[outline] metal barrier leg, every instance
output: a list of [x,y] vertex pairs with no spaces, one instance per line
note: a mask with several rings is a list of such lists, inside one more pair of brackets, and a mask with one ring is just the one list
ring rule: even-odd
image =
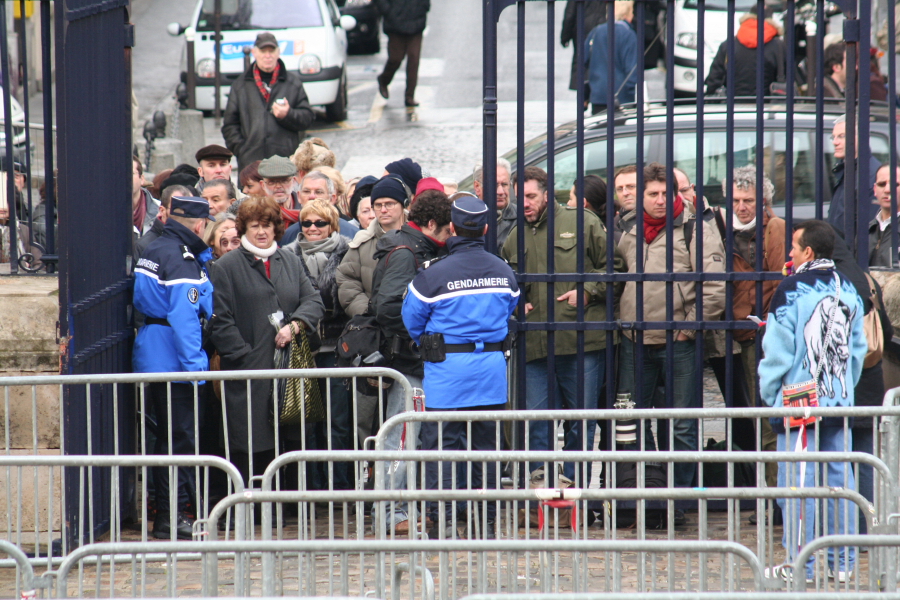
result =
[[424,567],[418,565],[411,569],[410,563],[399,563],[394,566],[392,574],[392,600],[399,600],[400,596],[400,585],[403,573],[410,573],[411,599],[414,594],[414,590],[413,575],[421,577],[424,586],[425,600],[435,600],[434,578],[430,570]]

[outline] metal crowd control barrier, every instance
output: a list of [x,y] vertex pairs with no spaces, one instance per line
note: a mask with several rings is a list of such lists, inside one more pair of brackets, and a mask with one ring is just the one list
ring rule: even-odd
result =
[[7,554],[14,563],[16,567],[17,571],[21,571],[21,576],[17,576],[15,582],[15,595],[24,598],[33,598],[36,592],[37,584],[32,566],[27,555],[16,545],[10,542],[4,540],[0,540],[0,552]]
[[[177,594],[180,580],[192,590],[197,586],[178,576],[179,560],[209,558],[199,561],[201,581],[200,592],[203,596],[216,596],[225,582],[218,581],[216,571],[203,571],[210,561],[217,563],[220,555],[237,560],[242,555],[327,556],[371,555],[418,556],[421,569],[414,569],[408,564],[397,564],[391,568],[391,586],[374,590],[377,597],[400,598],[405,586],[399,585],[405,571],[419,574],[420,584],[410,581],[407,597],[434,600],[435,596],[427,566],[436,563],[435,556],[464,555],[479,563],[476,586],[480,589],[528,590],[538,586],[529,579],[520,576],[520,566],[541,555],[604,553],[620,556],[637,552],[650,553],[680,552],[702,556],[720,554],[724,565],[726,555],[748,564],[749,572],[746,584],[756,589],[764,588],[763,571],[752,552],[740,544],[724,541],[643,540],[639,541],[605,540],[502,540],[473,542],[466,540],[420,540],[412,547],[407,540],[292,540],[292,541],[162,542],[157,544],[115,543],[86,545],[72,552],[55,571],[44,576],[55,579],[57,597],[68,597],[71,573],[87,556],[96,558],[94,597],[108,596],[110,591],[104,584],[100,571],[104,564],[109,564],[108,581],[115,581],[115,564],[131,564],[132,590],[145,589],[147,572],[142,570],[138,581],[138,564],[144,565],[148,560],[147,554],[152,551],[154,561],[167,561],[166,592],[171,598]],[[572,579],[556,577],[538,582],[545,591],[571,586],[573,591],[588,590],[588,581],[574,570]],[[234,595],[250,594],[252,578],[234,578]],[[297,588],[297,594],[316,595],[316,576],[311,576],[307,588]],[[365,564],[360,564],[360,596],[366,595]],[[78,597],[84,597],[85,588],[80,578],[76,590]],[[487,565],[490,554],[496,554],[497,567]],[[347,596],[348,585],[344,580],[340,595]],[[329,577],[328,588],[331,596],[336,586]],[[196,569],[181,567],[194,573]],[[441,598],[451,598],[441,592]],[[506,569],[499,564],[503,559]]]
[[[48,456],[51,451],[77,455],[153,455],[155,437],[171,440],[172,426],[158,426],[145,384],[185,381],[193,383],[191,430],[195,440],[193,455],[219,455],[226,462],[236,463],[228,432],[227,389],[217,398],[212,389],[214,385],[198,386],[199,381],[208,382],[270,380],[296,377],[326,382],[322,395],[326,410],[326,422],[293,426],[301,438],[288,449],[333,448],[330,421],[335,412],[347,413],[346,405],[332,409],[331,380],[350,381],[352,429],[348,448],[360,448],[362,439],[356,430],[358,378],[371,378],[380,382],[394,380],[408,410],[412,408],[412,389],[405,377],[391,369],[365,368],[357,369],[328,369],[63,376],[0,378],[2,393],[4,449],[7,456]],[[59,477],[48,468],[46,473],[35,468],[33,476],[23,480],[21,471],[0,470],[0,483],[6,474],[6,515],[0,501],[0,523],[6,521],[6,538],[22,543],[19,532],[33,530],[35,542],[46,548],[55,541],[53,531],[59,530],[60,542],[52,553],[57,556],[82,543],[95,541],[122,522],[138,515],[138,489],[149,484],[146,471],[139,482],[134,471],[122,473],[123,480],[114,480],[106,473],[88,469],[85,475],[74,471]],[[212,503],[236,489],[225,477],[206,477],[198,465],[192,465],[195,484],[190,499],[198,517],[206,514]],[[287,447],[282,435],[285,428],[273,426],[267,421],[264,428],[274,447],[276,456]],[[374,415],[368,426],[378,426],[384,419],[384,393],[374,398]],[[75,388],[86,401],[75,413],[62,399]],[[253,465],[252,452],[244,465],[248,485],[254,471],[261,474],[265,465]],[[328,472],[318,473],[320,487],[333,487],[332,465]],[[49,491],[19,502],[28,486]],[[252,432],[240,443],[252,448]],[[167,397],[165,411],[171,415],[171,396]],[[350,483],[359,479],[357,471],[349,474]],[[132,404],[134,386],[141,387]],[[169,444],[164,443],[162,454],[168,455]],[[315,426],[315,438],[305,435]],[[215,413],[204,419],[204,410]],[[111,405],[111,415],[102,409]]]

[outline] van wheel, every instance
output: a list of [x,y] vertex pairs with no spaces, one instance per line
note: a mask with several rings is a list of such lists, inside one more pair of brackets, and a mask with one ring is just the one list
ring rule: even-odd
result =
[[333,122],[346,120],[348,112],[347,110],[348,104],[346,72],[342,72],[338,93],[334,102],[326,106],[326,117],[328,121]]

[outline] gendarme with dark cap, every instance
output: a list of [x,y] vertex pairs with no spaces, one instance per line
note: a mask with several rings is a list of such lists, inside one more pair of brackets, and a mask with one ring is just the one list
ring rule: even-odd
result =
[[203,160],[220,159],[230,160],[234,154],[229,150],[221,145],[211,144],[213,145],[208,145],[198,150],[195,155],[195,158],[198,163]]
[[481,200],[474,196],[469,195],[465,195],[454,200],[451,206],[451,221],[456,229],[463,229],[469,231],[483,231],[484,227],[488,222],[488,209],[485,203]]
[[278,48],[278,43],[276,37],[272,33],[268,32],[265,32],[258,34],[254,44],[257,48],[264,48],[269,47]]
[[184,218],[203,218],[213,220],[215,219],[209,215],[209,204],[207,200],[201,197],[172,196],[169,213],[174,216]]
[[262,160],[258,168],[259,175],[264,178],[269,179],[281,179],[291,177],[297,174],[297,169],[293,162],[287,158],[279,156],[273,156],[266,159]]

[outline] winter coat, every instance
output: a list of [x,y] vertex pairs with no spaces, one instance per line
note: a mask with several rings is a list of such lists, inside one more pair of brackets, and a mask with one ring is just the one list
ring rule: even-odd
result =
[[[850,281],[861,298],[864,314],[868,314],[872,308],[870,283],[866,276],[866,272],[858,264],[850,249],[843,240],[837,237],[834,249],[833,260],[840,275]],[[883,403],[885,390],[882,363],[881,361],[871,367],[863,369],[854,391],[855,406],[879,406]],[[873,279],[880,308],[879,312],[884,338],[887,342],[893,338],[893,328],[885,307],[881,288],[877,281]],[[853,427],[871,427],[872,419],[853,419]]]
[[[595,27],[607,21],[607,4],[600,2],[577,2],[573,0],[569,0],[566,5],[564,14],[560,40],[562,46],[566,48],[571,41],[579,42],[576,38],[577,33],[576,4],[583,4],[583,35],[585,39]],[[572,67],[569,86],[569,90],[577,90],[580,85],[577,74],[576,52],[573,51]]]
[[[152,197],[151,193],[147,190],[142,188],[141,192],[143,201],[146,207],[146,211],[142,227],[139,229],[133,225],[132,230],[133,235],[132,242],[133,256],[137,256],[136,252],[138,241],[152,229],[154,223],[157,219],[159,207],[159,202]],[[143,247],[146,248],[149,244]]]
[[194,372],[208,370],[208,358],[202,347],[202,335],[201,318],[208,320],[213,313],[213,289],[204,266],[212,257],[211,250],[196,234],[180,223],[170,219],[161,237],[151,244],[144,256],[137,261],[135,266],[133,299],[135,310],[159,321],[141,327],[135,340],[133,359],[134,371],[140,373]]
[[615,29],[615,55],[613,59],[614,74],[611,79],[608,70],[608,55],[609,23],[604,23],[593,29],[585,42],[585,67],[590,86],[590,102],[595,105],[607,106],[609,92],[611,88],[619,105],[634,103],[639,57],[643,63],[638,47],[636,34],[627,21],[616,21],[614,25]]
[[[549,206],[534,224],[526,224],[525,239],[525,265],[519,265],[517,234],[514,227],[502,249],[501,256],[509,262],[515,272],[548,273],[547,248],[549,229],[547,212],[555,209],[554,264],[556,273],[578,273],[577,215],[579,210],[561,205],[551,199]],[[583,231],[584,273],[607,273],[606,234],[598,217],[589,211],[584,211]],[[602,282],[586,282],[583,289],[590,294],[590,301],[584,305],[584,321],[606,321],[613,316],[606,313],[606,284]],[[525,319],[530,322],[548,322],[547,283],[530,282],[522,286],[526,301],[534,306]],[[527,331],[526,336],[526,360],[531,361],[546,358],[548,354],[547,332],[543,331]],[[555,356],[577,354],[577,333],[574,329],[555,332]],[[584,352],[600,351],[606,347],[606,333],[599,330],[584,331]],[[578,322],[577,308],[565,302],[556,302],[554,306],[554,322]],[[554,299],[576,288],[576,282],[559,281],[554,283]],[[624,271],[623,258],[617,254],[613,259],[615,272]]]
[[[757,281],[734,281],[732,302],[734,320],[745,320],[750,315],[761,316],[767,314],[771,300],[779,281],[763,281],[763,290],[762,311],[757,311],[756,297]],[[785,261],[785,221],[778,217],[771,218],[764,212],[763,254],[762,267],[765,272],[781,272]],[[733,231],[733,272],[756,272],[757,228],[747,232]],[[756,338],[757,329],[736,329],[734,333],[734,340],[745,343]]]
[[[757,84],[758,20],[754,17],[744,19],[737,33],[734,48],[734,96],[739,97],[754,97],[758,95]],[[787,54],[784,41],[778,34],[778,28],[767,21],[764,28],[764,39],[765,43],[763,51],[764,60],[762,96],[770,96],[770,85],[777,81],[780,61],[782,73],[786,73],[786,58]],[[726,85],[727,71],[727,41],[721,44],[705,81],[707,95],[713,94]]]
[[[256,63],[235,80],[231,87],[221,129],[226,145],[237,157],[239,170],[253,162],[275,156],[290,157],[296,150],[307,129],[315,119],[298,73],[287,70],[283,62],[279,59],[280,68],[278,78],[271,90],[269,101],[265,101],[256,84],[253,73]],[[274,102],[282,97],[286,98],[291,109],[283,119],[276,119],[271,110]],[[270,74],[263,74],[264,82]]]
[[503,353],[497,350],[479,351],[477,345],[501,342],[507,337],[509,319],[516,307],[520,291],[514,272],[504,260],[486,252],[484,238],[473,239],[453,236],[446,242],[450,254],[421,271],[409,285],[402,307],[403,321],[412,338],[419,344],[423,334],[441,333],[446,344],[474,344],[476,348],[471,352],[448,353],[443,362],[425,362],[423,386],[428,409],[453,409],[504,404],[507,400],[507,365]]
[[375,0],[376,7],[382,18],[383,32],[388,35],[396,34],[413,36],[421,33],[425,30],[427,14],[430,9],[430,0]]
[[[401,228],[387,233],[378,241],[374,255],[377,263],[373,276],[373,293],[371,301],[372,312],[391,344],[392,354],[390,366],[402,373],[422,378],[424,374],[423,365],[417,351],[413,349],[412,340],[402,320],[402,304],[409,285],[425,262],[446,254],[446,247],[427,236],[411,224],[404,224]],[[410,250],[403,249],[398,246],[407,246]]]
[[[831,202],[828,208],[827,221],[838,231],[840,235],[844,236],[845,202],[845,188],[844,184],[845,160],[839,160],[832,170],[834,176]],[[868,223],[874,218],[880,209],[875,203],[874,188],[877,172],[881,165],[874,156],[870,156],[869,167],[869,182],[865,192],[857,192],[858,218]]]
[[[326,312],[319,325],[319,334],[322,344],[320,351],[328,351],[332,350],[346,323],[349,320],[339,301],[338,294],[338,284],[336,278],[337,270],[348,250],[349,239],[342,235],[338,235],[338,246],[330,253],[327,261],[314,283],[320,294]],[[292,251],[309,265],[309,257],[304,256],[298,240],[284,247],[285,250]]]
[[[266,275],[264,263],[242,247],[223,255],[212,265],[210,276],[215,288],[214,309],[211,338],[221,357],[221,370],[274,369],[275,330],[268,317],[279,310],[283,312],[285,321],[300,320],[314,332],[325,312],[320,295],[308,278],[301,259],[294,253],[279,248],[270,258],[271,280]],[[270,420],[273,404],[272,380],[251,380],[250,417],[248,422],[247,381],[235,380],[225,382],[225,398],[229,441],[232,451],[259,452],[275,449],[274,430]],[[252,448],[248,448],[248,435],[252,431]]]
[[[764,357],[758,366],[760,398],[769,406],[782,406],[782,386],[813,380],[823,350],[825,355],[818,382],[818,404],[823,407],[854,406],[854,389],[859,379],[867,349],[867,343],[863,327],[863,306],[854,286],[846,277],[840,276],[841,286],[840,309],[836,311],[831,337],[825,339],[829,317],[836,293],[832,269],[812,269],[789,277],[782,281],[773,296],[763,341]],[[774,429],[783,432],[783,419],[769,419]]]
[[869,266],[888,267],[894,267],[897,263],[897,253],[892,251],[892,227],[890,219],[883,230],[877,217],[871,220],[869,224]]
[[502,248],[510,233],[517,223],[517,206],[511,198],[506,207],[500,212],[497,223],[497,249]]
[[365,313],[368,309],[370,299],[372,295],[372,280],[377,261],[374,257],[377,242],[385,234],[377,219],[373,219],[368,228],[359,232],[348,245],[348,250],[336,273],[336,279],[340,304],[350,318]]
[[134,259],[136,260],[142,256],[146,251],[150,244],[160,236],[164,230],[165,224],[157,218],[155,218],[149,230],[136,241],[134,245]]
[[[640,243],[645,273],[666,273],[667,233],[665,227],[648,246],[645,242],[644,232],[633,227],[623,232],[617,249],[624,258],[629,273],[637,273],[636,251]],[[672,244],[674,272],[695,272],[697,236],[692,237],[689,251],[684,232],[686,227],[695,228],[695,224],[684,212],[673,220],[673,237]],[[704,223],[703,232],[703,271],[709,273],[724,273],[724,249],[720,235],[714,224]],[[696,287],[694,281],[673,282],[673,312],[671,321],[696,321]],[[666,282],[648,282],[643,282],[643,321],[666,321]],[[720,318],[725,306],[725,281],[705,281],[703,285],[703,321],[714,321]],[[636,321],[636,282],[626,282],[620,302],[620,319],[624,322]],[[662,344],[666,342],[666,330],[646,330],[643,337],[644,344]],[[677,330],[675,334],[681,333],[693,340],[697,330]],[[635,342],[635,332],[626,329],[623,334]]]

